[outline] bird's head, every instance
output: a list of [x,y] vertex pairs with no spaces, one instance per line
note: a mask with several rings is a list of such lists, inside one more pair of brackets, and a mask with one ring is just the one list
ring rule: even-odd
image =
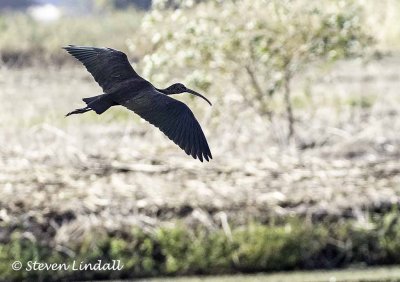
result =
[[185,93],[189,93],[191,94],[202,98],[210,104],[210,106],[212,105],[210,101],[205,97],[197,92],[188,88],[184,85],[181,83],[175,83],[165,89],[162,90],[163,93],[167,95]]

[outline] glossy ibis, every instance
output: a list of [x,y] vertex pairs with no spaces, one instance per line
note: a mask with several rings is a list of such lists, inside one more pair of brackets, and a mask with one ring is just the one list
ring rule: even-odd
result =
[[112,106],[121,105],[131,110],[150,123],[157,127],[170,139],[174,142],[189,155],[196,159],[209,161],[212,157],[206,138],[198,122],[192,112],[187,105],[168,96],[174,94],[178,94],[186,92],[201,97],[211,105],[210,101],[199,93],[187,88],[182,83],[176,83],[164,89],[159,89],[155,87],[148,81],[137,74],[129,62],[127,56],[123,52],[109,48],[86,47],[70,45],[62,48],[80,61],[92,75],[97,83],[103,88],[103,94],[83,99],[87,106],[70,112],[66,116],[83,113],[94,110],[97,114],[101,114]]

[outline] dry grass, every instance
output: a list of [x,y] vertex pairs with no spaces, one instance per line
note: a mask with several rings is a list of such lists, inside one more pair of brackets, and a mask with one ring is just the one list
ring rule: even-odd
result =
[[342,62],[311,88],[312,96],[305,95],[304,79],[297,79],[295,100],[307,99],[309,106],[300,106],[297,110],[298,144],[303,150],[284,144],[283,119],[277,116],[271,122],[260,117],[231,96],[210,97],[216,106],[208,108],[200,100],[188,101],[203,127],[215,158],[209,163],[201,163],[188,157],[157,130],[123,109],[115,109],[99,117],[91,113],[66,119],[63,115],[70,110],[80,106],[82,97],[98,94],[99,89],[82,67],[1,69],[0,76],[2,110],[0,114],[0,182],[2,189],[0,203],[0,219],[5,225],[26,224],[27,233],[43,233],[36,226],[54,225],[57,234],[50,234],[60,246],[74,242],[93,228],[112,230],[138,225],[150,228],[181,217],[187,224],[200,224],[212,229],[226,219],[239,224],[251,220],[268,221],[271,217],[298,214],[312,217],[331,216],[354,216],[362,220],[364,212],[370,209],[382,209],[398,204],[400,197],[399,157],[400,151],[399,90],[400,88],[398,58],[388,58],[366,66],[356,62]]
[[27,15],[22,13],[4,13],[0,14],[0,62],[3,61],[8,65],[55,64],[65,63],[68,57],[65,53],[60,51],[61,47],[70,44],[96,46],[105,46],[127,51],[127,43],[130,38],[134,38],[139,28],[143,13],[132,9],[128,9],[123,11],[105,12],[101,14],[97,14],[84,16],[76,16],[66,15],[60,20],[53,23],[49,23],[37,22]]

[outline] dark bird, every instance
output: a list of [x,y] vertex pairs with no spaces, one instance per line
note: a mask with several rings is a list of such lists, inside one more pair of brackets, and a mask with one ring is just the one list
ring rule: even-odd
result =
[[97,83],[103,88],[103,94],[83,99],[87,106],[73,111],[66,115],[80,114],[93,110],[98,114],[102,114],[112,106],[121,105],[131,110],[150,123],[157,127],[170,139],[189,155],[202,161],[212,159],[212,156],[205,136],[199,124],[194,115],[187,105],[168,96],[174,94],[178,94],[186,92],[201,97],[211,105],[210,101],[202,95],[186,87],[180,83],[176,83],[164,89],[159,89],[155,87],[148,81],[137,74],[129,62],[126,54],[120,51],[109,48],[105,48],[87,47],[70,45],[62,48],[80,61],[92,75]]

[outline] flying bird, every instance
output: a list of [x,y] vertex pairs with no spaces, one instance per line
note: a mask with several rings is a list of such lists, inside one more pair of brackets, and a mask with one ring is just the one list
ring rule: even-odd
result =
[[109,48],[101,48],[69,45],[63,48],[70,54],[80,61],[94,78],[97,83],[101,86],[103,93],[99,95],[81,99],[86,103],[86,107],[69,112],[66,116],[84,113],[88,111],[93,111],[100,115],[113,106],[121,105],[134,112],[147,121],[157,127],[170,139],[189,155],[196,159],[197,157],[200,161],[212,159],[211,152],[204,134],[197,120],[192,112],[186,104],[170,97],[170,95],[183,93],[186,92],[202,98],[211,105],[211,103],[206,97],[186,87],[181,83],[176,83],[164,89],[157,88],[148,81],[137,74],[129,62],[126,54],[120,51]]

